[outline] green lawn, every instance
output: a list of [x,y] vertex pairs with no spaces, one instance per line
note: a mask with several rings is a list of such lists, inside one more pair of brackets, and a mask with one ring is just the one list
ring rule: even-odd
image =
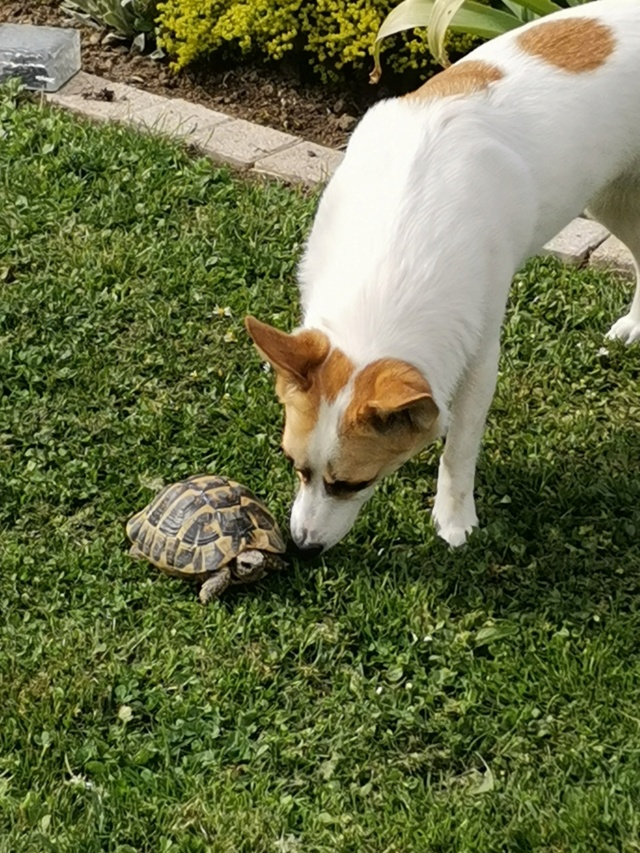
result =
[[504,335],[502,370],[479,467],[478,506],[482,527],[465,549],[453,553],[435,537],[430,518],[438,448],[408,465],[380,489],[348,539],[315,564],[294,563],[282,573],[203,608],[191,588],[127,557],[123,524],[164,483],[204,470],[228,474],[252,486],[285,522],[294,479],[278,451],[281,414],[267,375],[242,329],[246,311],[289,329],[297,319],[295,268],[316,200],[280,186],[246,181],[165,143],[116,128],[95,128],[28,102],[16,109],[5,93],[0,113],[0,852],[117,851],[245,853],[570,853],[640,851],[640,347],[603,346],[603,334],[629,300],[630,288],[602,274],[570,271],[551,262],[533,262],[515,282]]

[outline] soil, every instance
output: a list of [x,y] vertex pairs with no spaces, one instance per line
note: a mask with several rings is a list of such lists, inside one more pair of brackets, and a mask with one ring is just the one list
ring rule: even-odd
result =
[[330,147],[343,148],[354,125],[369,105],[390,93],[379,87],[368,86],[364,80],[354,81],[353,87],[329,88],[317,83],[302,82],[300,72],[280,66],[254,64],[224,68],[208,65],[176,73],[172,72],[165,61],[156,62],[123,44],[102,43],[107,31],[81,25],[59,10],[59,0],[1,0],[0,23],[29,23],[43,25],[77,27],[81,33],[83,70],[117,82],[127,83],[157,94],[182,98],[231,115],[275,128]]

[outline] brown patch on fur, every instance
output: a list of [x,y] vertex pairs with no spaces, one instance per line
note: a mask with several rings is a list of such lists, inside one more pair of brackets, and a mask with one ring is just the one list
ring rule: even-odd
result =
[[321,366],[317,373],[317,379],[320,396],[325,399],[328,403],[333,403],[342,389],[346,386],[354,370],[354,366],[350,359],[339,349],[333,349],[326,360]]
[[283,444],[299,466],[303,465],[309,436],[316,425],[320,408],[322,402],[333,403],[342,389],[346,386],[354,370],[354,366],[350,359],[339,349],[330,350],[330,344],[325,334],[317,330],[306,330],[293,334],[287,334],[259,321],[252,317],[246,317],[245,324],[248,331],[261,355],[270,363],[276,373],[276,391],[280,400],[285,406],[286,420]]
[[[334,461],[329,479],[356,482],[375,479],[393,470],[412,456],[432,438],[438,411],[427,382],[417,370],[407,363],[393,359],[382,359],[368,365],[355,376],[352,397],[345,411],[340,427],[340,453]],[[334,350],[327,360],[313,375],[309,389],[303,392],[280,374],[275,387],[286,411],[283,446],[299,468],[308,465],[307,448],[310,435],[316,426],[321,402],[325,400],[332,402],[351,377],[354,366],[340,350]]]
[[421,404],[430,410],[437,410],[429,384],[419,371],[408,363],[395,359],[387,358],[372,362],[356,375],[352,399],[344,415],[345,428],[349,429],[355,422],[375,415],[379,418],[387,417],[392,414]]
[[269,362],[276,372],[286,377],[305,391],[311,384],[310,376],[317,367],[324,362],[329,353],[330,345],[327,336],[317,330],[304,330],[296,334],[287,334],[248,315],[245,319],[245,325],[259,352]]
[[545,61],[556,68],[572,73],[582,73],[595,70],[604,64],[615,48],[615,40],[611,29],[600,21],[590,18],[570,18],[570,19],[551,21],[534,26],[520,34],[517,39],[520,48],[527,53]]
[[304,465],[306,461],[306,447],[310,434],[316,426],[322,402],[333,403],[342,389],[346,386],[353,372],[354,365],[341,350],[334,349],[323,363],[311,374],[309,387],[305,390],[292,385],[284,378],[279,376],[276,383],[276,390],[280,399],[285,406],[285,429],[283,439],[283,444],[289,454],[298,465]]
[[[393,359],[382,359],[368,365],[355,375],[353,393],[340,425],[340,453],[332,466],[331,479],[358,482],[373,480],[397,467],[413,455],[431,438],[438,411],[428,383],[419,371],[407,363]],[[299,469],[308,466],[307,449],[310,436],[317,424],[322,402],[333,404],[354,374],[354,364],[341,350],[331,349],[326,335],[316,330],[307,330],[290,335],[249,317],[244,321],[254,343],[276,372],[276,393],[285,407],[283,446]]]
[[307,448],[310,436],[317,423],[319,411],[319,397],[299,390],[292,389],[290,385],[286,385],[286,380],[279,376],[276,381],[276,392],[285,409],[285,420],[282,443],[284,449],[298,467],[302,468],[308,465]]
[[376,481],[396,469],[419,451],[425,442],[414,440],[410,442],[399,442],[398,436],[380,436],[370,431],[363,430],[359,432],[351,432],[341,440],[337,457],[333,461],[330,479],[351,482]]
[[353,396],[344,414],[341,429],[340,454],[334,462],[332,473],[334,479],[349,481],[374,480],[395,469],[421,449],[434,436],[433,429],[438,412],[429,384],[419,371],[407,363],[393,359],[382,359],[368,365],[355,377]]
[[490,84],[495,83],[502,79],[504,75],[497,67],[480,60],[469,60],[459,62],[432,77],[416,91],[410,93],[405,97],[412,98],[426,99],[447,97],[455,95],[467,95],[486,90]]

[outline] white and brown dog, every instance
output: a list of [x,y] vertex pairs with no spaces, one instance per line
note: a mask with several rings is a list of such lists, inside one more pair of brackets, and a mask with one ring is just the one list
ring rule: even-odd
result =
[[[600,0],[533,22],[484,45],[410,95],[381,102],[370,110],[353,133],[344,159],[322,196],[299,273],[304,317],[301,329],[289,335],[250,317],[245,321],[250,335],[277,375],[277,392],[287,411],[282,445],[302,481],[292,509],[291,532],[300,548],[317,551],[335,545],[349,530],[377,482],[445,432],[448,440],[441,458],[433,516],[439,533],[451,546],[461,545],[477,522],[473,494],[476,459],[496,380],[500,333],[510,282],[518,268],[585,207],[625,243],[640,263],[640,1]],[[628,314],[615,323],[608,335],[631,343],[640,339],[640,282]]]

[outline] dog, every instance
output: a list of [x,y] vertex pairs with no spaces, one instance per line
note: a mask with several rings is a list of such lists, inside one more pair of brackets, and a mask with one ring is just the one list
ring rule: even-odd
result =
[[530,23],[485,44],[408,95],[379,102],[370,109],[353,132],[343,160],[322,195],[299,270],[303,323],[290,335],[248,316],[245,325],[260,354],[275,371],[277,393],[286,410],[282,446],[301,482],[291,512],[291,535],[298,548],[317,554],[345,537],[377,483],[435,439],[447,435],[440,461],[433,517],[438,534],[452,547],[461,546],[477,523],[473,492],[476,461],[496,381],[501,329],[511,279],[520,266],[585,208],[627,246],[634,258],[638,280],[630,311],[613,325],[607,336],[631,343],[640,339],[640,3],[636,0],[598,0]]

